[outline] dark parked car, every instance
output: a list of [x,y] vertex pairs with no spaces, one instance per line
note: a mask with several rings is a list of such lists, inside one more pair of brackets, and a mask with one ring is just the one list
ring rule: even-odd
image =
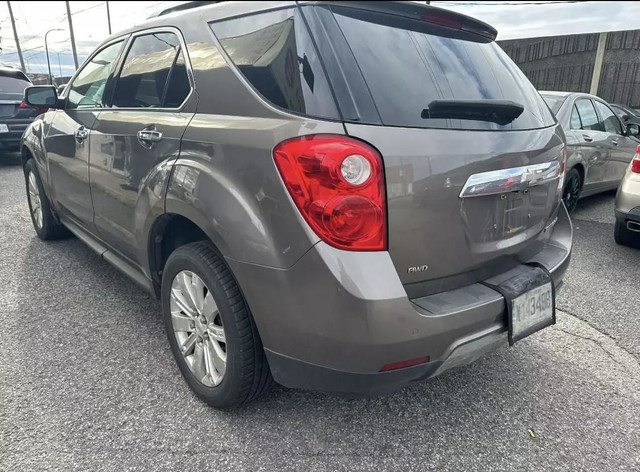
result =
[[609,104],[618,117],[622,120],[625,125],[631,124],[635,124],[640,125],[640,113],[633,109],[629,107],[623,105],[615,104]]
[[46,110],[41,108],[28,106],[23,100],[24,91],[31,83],[27,76],[20,70],[7,67],[0,67],[0,152],[15,151],[19,150],[20,146],[20,139],[24,131],[37,115]]
[[201,399],[216,407],[235,407],[259,396],[274,380],[286,386],[356,394],[380,394],[431,377],[554,323],[554,297],[570,259],[573,229],[561,199],[565,165],[565,134],[534,87],[495,43],[496,30],[469,17],[412,2],[226,2],[215,5],[174,9],[105,41],[77,72],[60,97],[52,86],[27,89],[28,103],[56,108],[35,121],[24,136],[23,159],[33,223],[40,239],[58,238],[70,231],[122,271],[161,299],[170,346],[185,380]]
[[567,142],[567,176],[563,196],[566,207],[570,213],[575,209],[580,198],[617,188],[621,181],[630,162],[633,158],[638,144],[636,138],[640,132],[637,125],[625,126],[604,100],[592,95],[581,93],[557,92],[542,91],[542,96],[556,116],[565,131]]

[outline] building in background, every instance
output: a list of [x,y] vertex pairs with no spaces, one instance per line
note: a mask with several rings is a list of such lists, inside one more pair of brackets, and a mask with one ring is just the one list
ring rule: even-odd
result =
[[593,93],[610,102],[628,105],[635,108],[640,107],[640,30],[630,30],[604,33],[595,33],[533,38],[499,41],[500,45],[539,90],[549,90]]

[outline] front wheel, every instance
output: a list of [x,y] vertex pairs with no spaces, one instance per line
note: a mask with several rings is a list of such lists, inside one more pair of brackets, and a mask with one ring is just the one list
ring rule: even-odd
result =
[[567,173],[565,186],[563,192],[563,200],[569,214],[571,215],[577,206],[582,188],[582,180],[578,171],[574,168]]
[[269,389],[273,382],[259,335],[244,298],[231,272],[209,242],[196,242],[179,247],[170,255],[163,272],[161,293],[164,321],[173,354],[184,378],[196,395],[211,406],[223,409],[238,407],[259,397]]
[[56,221],[48,198],[45,193],[34,159],[29,159],[24,166],[24,170],[29,208],[33,225],[38,237],[43,240],[48,240],[57,239],[68,236],[70,234],[66,228]]

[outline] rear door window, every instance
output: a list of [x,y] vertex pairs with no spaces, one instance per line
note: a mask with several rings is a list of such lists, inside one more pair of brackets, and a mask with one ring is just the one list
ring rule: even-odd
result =
[[334,99],[316,51],[298,7],[241,17],[240,18],[211,23],[211,27],[225,51],[246,79],[267,101],[281,108],[298,114],[331,119],[339,119]]
[[570,126],[572,130],[578,130],[582,128],[582,125],[578,111],[575,105],[572,108],[571,116],[570,120]]
[[604,131],[604,128],[601,128],[596,112],[590,99],[579,99],[575,101],[575,106],[580,116],[581,123],[584,130],[599,131]]
[[599,116],[600,127],[604,127],[604,130],[608,133],[622,135],[622,128],[620,122],[614,112],[607,106],[603,103],[596,100],[595,103]]
[[190,92],[190,86],[181,45],[176,34],[168,32],[146,34],[135,37],[126,57],[117,81],[113,97],[112,106],[119,108],[179,108]]
[[[470,129],[530,129],[550,126],[557,122],[536,90],[524,75],[495,42],[478,42],[457,37],[454,29],[449,36],[441,27],[435,28],[424,22],[388,14],[374,13],[356,8],[332,6],[331,10],[363,75],[384,125],[408,127]],[[425,117],[422,111],[434,100],[509,100],[522,105],[525,109],[517,118],[505,125],[480,120]]]

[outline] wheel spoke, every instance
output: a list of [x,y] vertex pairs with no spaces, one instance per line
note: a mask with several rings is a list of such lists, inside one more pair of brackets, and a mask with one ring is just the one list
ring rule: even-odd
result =
[[197,306],[195,300],[196,299],[194,286],[193,286],[191,273],[185,271],[180,274],[178,278],[182,292],[182,293],[187,301],[189,306],[193,308],[194,312],[194,316],[197,311]]
[[171,299],[182,312],[186,315],[190,317],[195,317],[196,315],[194,308],[190,305],[188,301],[185,297],[182,291],[178,288],[172,288],[171,293]]
[[220,377],[222,377],[226,370],[226,355],[216,341],[207,340],[207,351],[210,365],[214,367]]
[[193,320],[190,316],[186,316],[180,313],[172,313],[172,320],[174,331],[179,332],[189,332],[187,333],[194,332],[195,328]]
[[225,340],[225,336],[223,327],[218,325],[213,324],[209,324],[207,327],[207,331],[210,337],[215,340],[219,342],[226,342]]
[[201,381],[203,381],[207,374],[206,370],[204,350],[202,344],[197,343],[194,348],[193,354],[193,358],[192,367],[194,375]]
[[194,274],[193,273],[191,286],[193,289],[192,295],[194,302],[195,306],[199,313],[202,313],[204,302],[205,294],[204,296],[205,288],[204,283],[201,278]]
[[213,323],[218,313],[218,308],[210,292],[208,292],[203,301],[202,313],[206,318],[208,323]]
[[181,351],[183,355],[183,356],[187,356],[193,349],[196,343],[197,336],[195,333],[191,333],[184,342],[181,346]]

